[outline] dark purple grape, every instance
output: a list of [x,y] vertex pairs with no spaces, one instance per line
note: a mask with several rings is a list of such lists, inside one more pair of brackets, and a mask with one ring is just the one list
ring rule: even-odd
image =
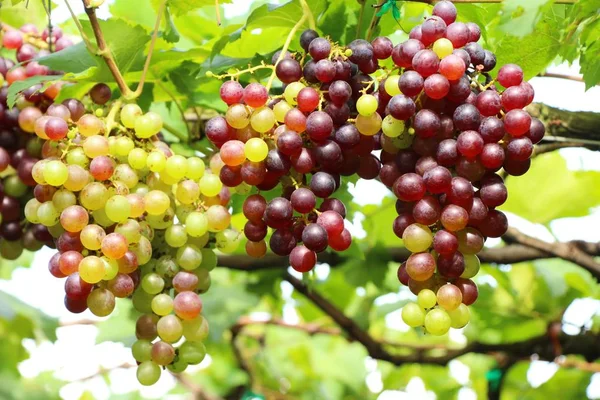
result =
[[306,29],[308,30],[303,31],[300,37],[300,43],[302,48],[307,52],[309,51],[309,46],[311,42],[315,39],[319,37],[319,34],[315,31],[311,29]]
[[322,111],[317,111],[310,114],[307,119],[306,124],[306,132],[312,140],[321,141],[327,138],[331,135],[333,128],[333,121],[331,117],[326,113]]
[[464,50],[470,55],[471,63],[475,66],[479,65],[483,65],[485,58],[485,52],[481,45],[475,42],[471,42],[464,45]]
[[359,144],[360,140],[360,134],[358,130],[354,124],[344,124],[334,132],[334,141],[339,144],[342,149],[350,149],[354,147]]
[[392,53],[393,47],[392,41],[386,37],[381,36],[374,39],[371,43],[373,49],[373,53],[376,58],[381,60],[386,59],[390,57]]
[[286,84],[300,80],[303,76],[302,72],[302,68],[298,62],[298,61],[291,59],[284,59],[277,63],[276,70],[276,74],[279,80]]
[[437,264],[438,272],[443,276],[447,278],[458,278],[464,271],[465,266],[464,257],[459,251],[447,255],[443,254],[438,255]]
[[373,59],[374,52],[373,47],[370,43],[365,40],[361,39],[356,39],[349,43],[348,47],[352,52],[349,58],[350,61],[356,64],[363,64],[368,62]]
[[323,251],[327,248],[328,242],[328,235],[326,229],[316,223],[312,223],[307,225],[303,231],[302,236],[302,241],[304,245],[309,249],[314,251],[318,253]]
[[286,155],[291,156],[299,155],[302,150],[303,144],[302,138],[299,134],[291,130],[287,130],[278,136],[277,141],[277,147],[282,153]]
[[422,109],[414,116],[413,127],[417,136],[424,138],[434,137],[441,126],[440,119],[437,114],[432,111],[428,109]]
[[285,256],[289,255],[296,246],[296,240],[292,232],[286,229],[277,229],[272,235],[269,241],[269,246],[273,252],[277,255],[281,256]]
[[504,129],[504,125],[502,121],[496,117],[489,117],[482,119],[478,130],[485,143],[495,143],[499,141],[504,137],[506,133]]
[[313,39],[310,43],[308,47],[308,51],[315,62],[326,58],[329,56],[331,49],[331,45],[327,39],[319,37]]
[[111,98],[112,94],[111,90],[109,86],[103,83],[99,83],[92,87],[89,93],[91,98],[93,102],[97,104],[102,105],[106,104]]
[[469,104],[463,104],[458,107],[454,113],[453,118],[454,126],[459,130],[463,131],[472,130],[476,131],[479,127],[481,122],[481,115],[477,108],[473,105]]
[[330,196],[336,189],[336,183],[334,178],[331,174],[324,172],[317,172],[312,176],[310,184],[310,188],[316,196],[322,198],[326,198]]
[[416,110],[416,106],[413,100],[409,97],[400,94],[392,97],[388,104],[386,108],[387,113],[393,117],[400,120],[408,120],[414,115]]
[[338,199],[334,198],[328,198],[322,201],[320,208],[319,206],[319,211],[323,212],[328,211],[334,211],[344,218],[346,217],[346,208],[343,202]]
[[433,16],[426,19],[421,26],[421,40],[426,46],[433,43],[438,39],[439,39],[445,36],[447,26],[443,19],[437,16]]
[[532,119],[529,131],[524,135],[530,139],[533,144],[539,143],[543,138],[545,134],[545,126],[540,120],[536,118],[532,118]]

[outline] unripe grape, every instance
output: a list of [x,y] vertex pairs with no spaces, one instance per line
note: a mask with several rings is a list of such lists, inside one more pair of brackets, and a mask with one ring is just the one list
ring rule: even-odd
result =
[[136,170],[140,170],[146,168],[147,164],[148,153],[144,150],[140,148],[133,148],[127,156],[129,165]]
[[457,329],[462,328],[467,325],[470,319],[470,313],[469,309],[466,305],[461,303],[456,309],[449,312],[448,313],[450,317],[451,321],[451,327]]
[[356,119],[355,125],[361,134],[368,136],[372,136],[376,134],[381,128],[382,124],[382,120],[380,115],[376,112],[371,115],[367,117],[359,114]]
[[448,311],[454,310],[461,304],[462,300],[462,295],[460,289],[454,285],[450,284],[446,284],[439,288],[436,295],[438,304],[442,307]]
[[151,358],[152,343],[147,340],[138,340],[132,344],[132,354],[135,360],[141,363],[145,362],[150,360]]
[[104,128],[104,124],[99,118],[92,114],[85,114],[78,120],[77,124],[79,132],[82,136],[87,137],[98,135]]
[[446,311],[440,308],[435,308],[426,313],[424,323],[426,331],[429,333],[436,336],[441,336],[448,332],[451,325],[451,321],[450,317]]
[[44,180],[49,184],[53,186],[59,186],[63,185],[68,178],[68,171],[67,167],[63,162],[56,160],[52,160],[45,164],[43,172]]
[[125,104],[121,110],[120,115],[121,123],[126,127],[132,129],[135,127],[135,122],[137,118],[143,115],[141,108],[136,104]]
[[194,342],[200,342],[205,340],[208,336],[209,329],[207,320],[201,316],[199,316],[192,320],[186,320],[182,321],[183,329],[183,333],[187,341]]
[[413,253],[417,253],[425,251],[429,249],[433,242],[433,236],[429,227],[424,225],[415,223],[416,224],[412,224],[406,228],[402,236],[403,241],[406,248]]
[[429,309],[434,307],[437,303],[437,299],[436,295],[432,290],[428,289],[422,289],[417,296],[417,301],[418,305],[424,309]]
[[208,232],[208,220],[204,213],[198,212],[191,212],[185,220],[185,230],[187,234],[193,237],[200,237]]
[[423,325],[425,320],[425,312],[420,306],[415,303],[410,302],[406,304],[402,309],[401,313],[402,319],[408,326],[413,327],[418,327]]
[[94,158],[100,156],[105,156],[109,154],[109,143],[107,139],[103,136],[99,135],[94,135],[87,138],[83,143],[83,149],[86,156],[90,158]]
[[259,162],[265,160],[267,156],[269,150],[267,145],[265,141],[259,138],[252,138],[245,143],[244,148],[245,154],[248,159],[253,162]]
[[297,98],[300,91],[304,88],[305,88],[305,85],[300,82],[293,82],[288,85],[287,86],[284,92],[284,97],[287,103],[292,106],[296,106],[297,104]]
[[162,128],[162,117],[154,112],[149,112],[144,115],[136,118],[135,123],[135,133],[138,138],[149,138],[159,133]]
[[137,368],[136,376],[141,385],[147,386],[151,386],[155,384],[159,379],[161,374],[161,370],[159,366],[155,363],[151,361],[142,362]]
[[105,263],[98,257],[94,256],[87,256],[81,260],[78,268],[79,274],[82,280],[88,283],[93,284],[100,282],[104,278],[106,271]]
[[167,294],[158,294],[153,298],[151,303],[152,311],[156,314],[160,316],[164,316],[170,314],[173,309],[173,301],[171,297]]
[[263,133],[267,132],[272,129],[276,122],[275,114],[271,108],[267,107],[260,107],[262,108],[255,109],[250,119],[250,123],[252,127],[256,132]]
[[98,288],[93,290],[90,294],[87,299],[87,305],[91,312],[95,315],[100,317],[104,317],[110,315],[115,307],[115,296],[107,289]]
[[179,318],[173,315],[168,315],[161,317],[157,324],[157,332],[160,338],[164,341],[168,343],[175,343],[180,339],[183,334],[183,327]]
[[450,55],[451,55],[454,49],[451,41],[445,38],[441,38],[437,40],[436,40],[434,44],[433,45],[433,50],[438,56],[441,59]]
[[398,95],[402,93],[399,86],[400,76],[398,75],[392,75],[387,78],[386,78],[384,86],[385,91],[389,96],[393,96]]
[[376,98],[372,95],[365,94],[361,96],[358,100],[356,104],[356,108],[360,115],[367,117],[372,115],[377,110],[378,106],[378,102]]
[[205,196],[211,197],[215,196],[219,194],[222,188],[222,183],[217,175],[211,174],[206,174],[199,180],[199,186],[201,193]]

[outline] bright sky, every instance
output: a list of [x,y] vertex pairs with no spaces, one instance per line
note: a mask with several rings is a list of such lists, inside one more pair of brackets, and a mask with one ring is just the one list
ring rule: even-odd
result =
[[[61,391],[61,395],[65,400],[78,399],[85,390],[89,390],[99,399],[108,399],[110,394],[125,393],[139,389],[145,398],[164,398],[165,393],[175,384],[173,377],[164,372],[159,383],[151,388],[141,387],[135,377],[135,368],[112,368],[126,364],[134,364],[129,349],[118,343],[108,342],[96,344],[97,328],[91,325],[60,327],[57,332],[58,338],[56,343],[46,342],[38,344],[29,339],[25,343],[32,357],[21,364],[20,369],[25,377],[34,377],[44,371],[56,371],[56,376],[70,382]],[[83,318],[97,319],[88,311],[80,315],[72,315],[63,307],[64,281],[53,278],[47,271],[47,262],[54,252],[46,248],[37,253],[31,267],[16,270],[11,280],[0,282],[0,289],[13,295],[53,317],[57,317],[66,322]],[[574,111],[600,111],[600,86],[585,92],[584,83],[552,78],[535,78],[531,82],[536,92],[535,101]],[[526,233],[550,241],[579,239],[593,241],[598,240],[596,227],[600,225],[600,209],[586,217],[557,220],[551,224],[552,233],[541,225],[532,224],[514,215],[509,215],[510,224]],[[359,204],[378,204],[381,198],[390,192],[378,181],[360,181],[351,192]],[[560,152],[566,158],[568,166],[573,169],[600,170],[600,157],[588,150],[566,149]],[[426,393],[423,383],[419,378],[414,378],[402,392],[390,390],[383,393],[378,400],[435,399],[433,392]],[[598,309],[598,302],[590,299],[582,299],[568,309],[564,319],[579,326],[587,323]],[[539,386],[553,375],[557,368],[553,363],[533,362],[528,375],[529,382],[535,386]],[[366,360],[365,365],[370,372],[367,379],[368,386],[375,392],[382,390],[383,384],[374,360]],[[225,17],[237,15],[246,12],[250,4],[245,0],[234,0],[233,4],[225,4]],[[457,381],[468,384],[469,368],[458,361],[452,361],[451,372]],[[595,374],[588,389],[589,397],[600,397],[600,374]],[[549,72],[576,74],[579,66],[560,65],[550,68]],[[64,4],[60,3],[53,16],[58,23],[70,17]],[[390,314],[387,319],[389,325],[399,329],[407,329],[396,312]],[[476,398],[474,390],[466,388],[460,391],[460,399],[471,400]],[[358,236],[364,235],[358,216],[349,227]],[[110,389],[102,377],[94,375],[101,369],[110,369]],[[292,307],[286,307],[285,318],[292,322],[297,319]],[[282,284],[284,297],[291,303],[291,286]],[[320,279],[327,276],[328,266],[319,266],[317,272]],[[457,341],[464,341],[464,336],[457,330],[450,336]],[[77,14],[82,12],[81,2],[71,2]],[[400,294],[390,294],[384,301],[395,301]],[[195,368],[202,368],[210,363],[210,356],[204,363]],[[101,16],[108,16],[106,10]],[[181,396],[171,396],[171,400]]]

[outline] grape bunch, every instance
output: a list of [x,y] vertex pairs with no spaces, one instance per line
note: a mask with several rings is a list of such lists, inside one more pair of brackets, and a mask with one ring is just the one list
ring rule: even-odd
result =
[[[351,245],[351,236],[344,227],[345,205],[332,196],[342,183],[342,177],[356,174],[363,179],[378,179],[395,193],[398,216],[392,223],[393,231],[413,254],[399,268],[397,278],[419,298],[402,309],[403,320],[412,327],[423,326],[429,334],[440,335],[469,323],[469,307],[479,294],[472,279],[481,267],[477,256],[487,237],[501,237],[508,228],[506,215],[496,209],[507,200],[507,190],[499,171],[518,177],[528,171],[534,144],[541,141],[545,132],[543,124],[523,109],[533,101],[534,91],[517,65],[509,64],[499,69],[495,79],[489,73],[496,68],[496,56],[478,43],[482,32],[476,24],[456,22],[457,8],[449,1],[440,1],[433,7],[433,15],[411,30],[408,40],[395,46],[387,37],[379,37],[370,42],[358,38],[345,47],[306,29],[299,38],[304,53],[275,52],[270,66],[283,85],[281,95],[270,95],[268,88],[256,82],[244,86],[237,80],[243,71],[210,76],[229,79],[220,86],[221,99],[229,106],[225,116],[212,118],[206,125],[206,135],[219,149],[223,167],[219,174],[223,184],[247,195],[249,185],[259,189],[244,200],[246,252],[256,258],[266,254],[268,227],[273,229],[268,245],[275,255],[289,255],[290,265],[299,272],[309,272],[316,264],[317,254],[328,248],[341,252]],[[280,196],[267,201],[263,192],[279,187]],[[380,62],[390,58],[394,67],[380,66]]]
[[[14,29],[7,30],[2,36],[1,44],[5,51],[5,57],[0,57],[0,173],[2,177],[0,183],[0,256],[6,259],[15,259],[21,255],[23,250],[38,251],[43,245],[54,246],[48,231],[43,225],[28,223],[23,214],[24,204],[32,197],[35,184],[31,173],[33,166],[41,157],[43,141],[32,134],[31,122],[51,105],[58,92],[60,84],[53,84],[41,93],[42,85],[38,84],[27,89],[17,98],[16,107],[9,109],[7,105],[8,88],[14,83],[31,77],[46,75],[50,72],[48,68],[38,63],[37,59],[49,54],[48,47],[49,43],[56,42],[53,49],[60,50],[72,44],[69,39],[63,37],[60,29],[56,28],[51,39],[47,31],[40,34],[36,27],[27,23],[18,30]],[[14,51],[14,57],[8,57]],[[9,29],[4,24],[2,28]]]
[[[131,350],[139,363],[138,378],[142,384],[151,385],[160,378],[161,366],[180,373],[189,365],[201,362],[206,352],[203,342],[209,328],[201,313],[203,305],[199,295],[210,287],[210,271],[216,267],[217,259],[210,243],[223,252],[233,252],[239,244],[240,234],[228,228],[231,218],[226,206],[231,196],[211,168],[220,163],[211,161],[208,169],[201,158],[176,155],[158,136],[162,127],[162,118],[154,112],[144,113],[136,103],[121,105],[120,101],[111,101],[112,93],[107,85],[100,83],[92,88],[84,103],[75,99],[67,99],[61,104],[53,104],[27,121],[37,137],[44,141],[41,151],[42,159],[34,163],[31,173],[35,184],[34,197],[25,204],[24,212],[29,222],[44,226],[55,241],[58,252],[49,261],[49,270],[56,278],[65,278],[65,306],[70,312],[79,313],[88,309],[97,316],[107,316],[115,309],[116,298],[131,298],[135,309],[141,313],[136,325],[137,341]],[[174,346],[184,335],[187,341],[178,346]]]

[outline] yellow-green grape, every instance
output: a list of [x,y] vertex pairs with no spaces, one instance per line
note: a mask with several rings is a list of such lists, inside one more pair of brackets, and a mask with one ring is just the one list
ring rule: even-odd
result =
[[187,232],[185,227],[178,224],[174,224],[169,227],[165,232],[165,241],[169,246],[174,248],[178,248],[182,246],[187,242],[188,238]]
[[183,327],[179,318],[174,315],[166,315],[159,319],[157,326],[157,331],[160,338],[164,341],[168,343],[175,343],[182,337],[183,333]]
[[182,321],[183,329],[183,334],[188,341],[193,342],[199,342],[204,341],[208,337],[209,329],[208,323],[206,319],[201,316],[199,316],[192,320],[186,320]]
[[131,207],[126,197],[121,195],[115,195],[108,199],[105,206],[105,212],[107,216],[111,221],[118,223],[126,221],[130,217],[131,211]]
[[381,128],[382,120],[380,115],[376,112],[371,115],[367,117],[360,114],[356,117],[355,125],[361,134],[368,136],[372,136],[379,132]]
[[100,250],[102,241],[106,235],[105,230],[100,226],[96,224],[90,224],[83,228],[80,234],[80,240],[82,244],[86,249],[93,250]]
[[229,125],[236,129],[241,129],[246,127],[250,122],[250,114],[248,110],[245,105],[241,104],[234,104],[229,107],[226,113],[225,117]]
[[105,275],[103,278],[103,280],[107,281],[111,280],[115,278],[119,272],[119,270],[118,261],[104,256],[101,259],[105,265]]
[[231,220],[231,216],[226,208],[220,205],[214,205],[209,207],[205,214],[208,220],[209,227],[209,231],[213,232],[217,232],[226,229],[229,225]]
[[131,166],[127,164],[118,164],[115,169],[112,177],[113,181],[121,182],[129,189],[134,188],[139,182],[139,177],[135,170]]
[[209,162],[209,168],[212,173],[218,175],[225,164],[221,158],[220,153],[215,153],[211,158]]
[[122,235],[126,238],[128,243],[138,243],[142,235],[141,232],[141,227],[139,222],[134,219],[128,219],[121,223],[116,226],[114,231]]
[[201,250],[193,244],[188,243],[177,250],[176,257],[176,261],[181,268],[188,271],[193,270],[197,268],[202,264],[203,256]]
[[470,279],[477,275],[480,269],[480,260],[476,255],[472,254],[463,254],[464,258],[465,268],[461,277],[462,278]]
[[165,170],[169,175],[178,180],[182,179],[187,173],[188,165],[186,157],[179,155],[173,155],[166,160]]
[[153,112],[149,112],[139,117],[135,121],[135,133],[138,138],[149,138],[159,133],[162,128],[162,118],[157,114]]
[[137,170],[143,169],[147,167],[147,163],[148,153],[144,150],[140,148],[134,148],[128,155],[128,162],[131,167]]
[[183,204],[190,204],[199,199],[200,193],[200,189],[198,183],[192,180],[188,179],[180,182],[177,186],[175,194],[177,200]]
[[116,145],[116,154],[119,156],[126,156],[135,148],[135,144],[131,138],[124,136],[122,136],[117,138]]
[[180,179],[172,176],[165,171],[164,171],[159,175],[160,181],[169,186],[171,186],[179,182]]
[[191,212],[187,217],[185,221],[186,231],[187,234],[193,237],[200,237],[208,232],[208,219],[203,213],[199,212]]
[[199,248],[203,253],[203,247],[205,247],[210,239],[210,235],[208,233],[206,234],[201,236],[196,238],[197,237],[188,237],[188,239],[187,243],[192,244]]
[[85,114],[77,121],[78,130],[81,135],[85,137],[88,137],[99,134],[104,127],[103,122],[99,118],[92,114]]
[[93,256],[87,256],[80,261],[79,266],[79,273],[82,280],[88,283],[93,284],[100,282],[105,276],[106,272],[106,268],[105,264],[99,257]]
[[451,327],[457,329],[462,328],[467,325],[470,320],[470,313],[469,309],[466,305],[461,303],[456,309],[448,312],[451,322]]
[[80,147],[75,148],[68,151],[65,159],[67,164],[74,165],[78,165],[84,168],[88,167],[90,162],[84,151],[84,149]]
[[59,189],[53,194],[52,201],[58,211],[61,211],[68,207],[77,204],[77,199],[74,193],[68,190],[64,189]]
[[242,195],[246,195],[250,193],[252,189],[252,186],[249,185],[244,182],[234,188],[233,188],[235,193],[238,194]]
[[212,174],[206,174],[200,179],[199,184],[200,192],[205,196],[211,197],[215,196],[219,194],[223,186],[221,181],[218,175]]
[[404,130],[405,126],[404,121],[396,119],[390,115],[387,115],[382,122],[382,130],[384,134],[389,137],[396,137],[400,135]]
[[425,329],[431,334],[436,336],[440,336],[446,334],[449,330],[451,326],[451,321],[450,317],[446,311],[440,308],[435,308],[427,312],[424,322]]
[[59,220],[60,214],[54,205],[52,201],[48,201],[43,203],[38,207],[37,214],[37,218],[41,224],[48,227],[57,224]]
[[106,228],[114,224],[114,221],[113,221],[106,215],[105,208],[100,208],[100,209],[92,211],[92,216],[94,221],[101,226]]
[[147,167],[153,172],[160,172],[164,170],[166,166],[166,162],[167,160],[165,156],[162,152],[158,151],[153,151],[147,156],[146,163]]
[[405,230],[402,236],[403,241],[406,248],[413,253],[423,252],[429,249],[433,242],[433,236],[428,226],[416,223],[415,223],[408,226]]
[[108,198],[108,191],[105,186],[101,183],[97,182],[91,182],[84,187],[80,193],[79,198],[82,205],[89,210],[97,210],[104,207]]
[[78,165],[68,165],[68,178],[63,185],[65,189],[73,192],[77,192],[81,191],[86,184],[90,183],[93,179],[89,173],[82,167]]
[[173,309],[173,299],[169,295],[165,294],[157,294],[152,300],[151,305],[152,311],[156,314],[160,316],[164,316],[170,314]]
[[390,75],[385,81],[384,87],[385,91],[385,92],[389,94],[389,96],[394,96],[402,93],[401,92],[399,85],[400,76],[398,75]]
[[161,375],[161,370],[159,365],[151,361],[146,361],[137,366],[136,376],[141,385],[147,386],[151,386],[155,384],[159,379]]
[[95,315],[100,317],[104,317],[109,315],[114,310],[115,306],[115,297],[113,293],[106,289],[101,288],[97,288],[92,291],[89,295],[87,299],[87,304],[90,311]]
[[433,50],[438,56],[441,59],[453,53],[454,48],[453,47],[452,43],[449,39],[443,38],[439,38],[441,39],[436,40],[433,45]]
[[282,100],[275,104],[273,108],[276,120],[281,123],[283,123],[286,115],[293,107],[285,101]]
[[143,277],[141,281],[141,285],[143,290],[150,294],[155,295],[161,292],[164,288],[165,283],[162,277],[155,273],[149,273]]
[[284,97],[286,101],[289,105],[293,106],[297,105],[297,99],[298,93],[306,86],[300,82],[291,82],[286,88],[284,92]]
[[130,214],[131,218],[137,218],[141,216],[145,211],[145,207],[143,195],[134,193],[126,196],[126,197],[130,204],[131,210]]
[[402,319],[408,326],[413,327],[418,327],[423,325],[426,317],[425,312],[420,306],[415,303],[410,302],[406,304],[402,309],[401,314]]
[[263,133],[267,132],[272,129],[276,122],[275,115],[272,109],[268,107],[264,106],[255,110],[252,114],[250,121],[252,127],[256,132]]
[[132,129],[135,127],[135,122],[137,118],[143,115],[141,108],[136,104],[125,104],[121,110],[120,115],[121,123],[126,127]]
[[265,160],[268,154],[269,149],[267,143],[263,139],[259,138],[251,138],[245,143],[244,147],[244,151],[247,159],[253,162],[259,162]]
[[63,162],[56,160],[52,160],[45,164],[43,172],[44,179],[47,184],[57,187],[63,185],[68,178],[68,171],[67,167]]
[[92,158],[100,156],[104,156],[109,154],[109,145],[108,140],[103,136],[99,135],[95,135],[89,137],[84,140],[83,144],[83,148],[84,152],[87,157]]
[[152,254],[152,245],[150,241],[145,237],[141,237],[138,243],[131,244],[129,248],[137,257],[139,265],[143,265],[150,261]]
[[182,361],[191,365],[196,365],[202,362],[206,355],[206,348],[203,343],[199,342],[184,342],[179,349],[179,356]]
[[145,221],[154,229],[158,229],[163,230],[167,228],[173,224],[175,214],[173,208],[169,207],[164,213],[156,215],[147,215]]
[[421,308],[425,309],[429,309],[434,307],[437,303],[437,299],[436,295],[432,290],[428,289],[422,289],[417,296],[417,303]]
[[24,208],[24,213],[27,220],[32,223],[39,223],[39,219],[37,214],[38,210],[42,203],[40,203],[37,199],[33,198],[26,203],[26,204]]
[[167,194],[161,191],[157,190],[153,190],[144,196],[145,208],[146,212],[151,215],[159,215],[164,213],[169,208],[170,204],[170,200]]
[[402,133],[402,134],[397,137],[393,138],[391,138],[392,140],[391,141],[393,145],[397,150],[409,148],[412,144],[414,140],[414,135],[411,135],[405,132]]
[[238,247],[242,237],[241,233],[231,229],[227,229],[217,233],[215,239],[216,237],[216,248],[220,251],[227,254],[229,253],[233,253]]
[[36,183],[41,184],[46,184],[46,182],[44,178],[43,173],[45,165],[50,161],[48,160],[40,160],[35,163],[33,168],[32,171],[32,176]]
[[61,224],[60,223],[56,223],[55,225],[48,226],[47,228],[49,232],[53,238],[57,238],[62,234],[65,232],[65,231]]
[[363,94],[358,100],[356,104],[356,108],[359,114],[366,117],[370,116],[377,111],[378,106],[378,102],[376,97],[372,95],[367,94]]
[[145,362],[150,360],[151,358],[152,343],[148,340],[138,340],[132,344],[132,354],[135,360],[141,363]]
[[205,164],[203,160],[197,157],[191,157],[187,159],[188,164],[188,168],[186,172],[186,177],[190,179],[197,180],[201,178],[204,174],[205,170]]

